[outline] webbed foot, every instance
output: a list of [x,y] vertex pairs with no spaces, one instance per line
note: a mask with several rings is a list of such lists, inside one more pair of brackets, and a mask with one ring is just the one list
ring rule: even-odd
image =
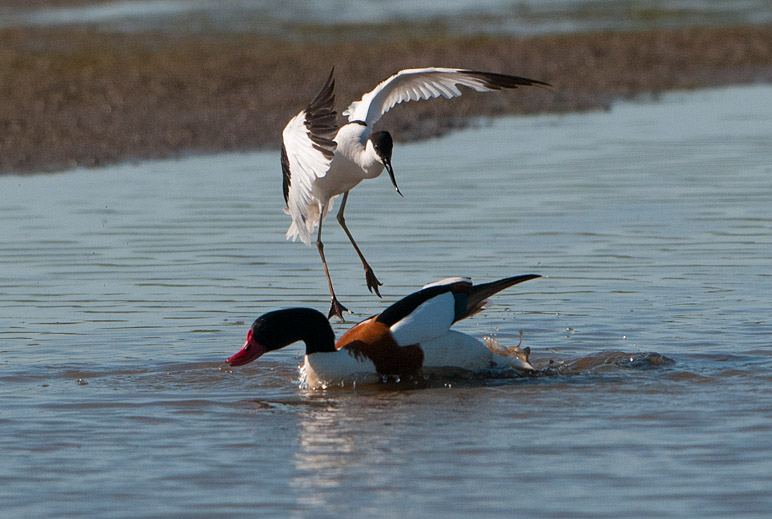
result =
[[345,318],[343,316],[343,312],[349,312],[349,310],[338,301],[337,297],[333,296],[331,300],[331,306],[328,315],[328,320],[334,316],[338,317],[342,321],[340,322],[345,322]]
[[371,293],[374,292],[379,298],[382,297],[379,291],[379,286],[382,286],[382,284],[376,277],[372,269],[369,265],[365,265],[365,276],[368,289]]

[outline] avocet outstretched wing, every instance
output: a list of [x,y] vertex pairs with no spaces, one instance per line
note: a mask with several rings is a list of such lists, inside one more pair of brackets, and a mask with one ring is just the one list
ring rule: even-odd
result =
[[309,206],[312,201],[312,183],[318,177],[324,176],[328,171],[337,146],[334,139],[338,129],[336,122],[336,113],[333,109],[334,103],[334,86],[333,71],[331,71],[328,80],[313,100],[306,108],[291,119],[282,132],[283,143],[281,153],[281,162],[283,174],[283,193],[287,207],[286,212],[291,216],[293,221],[287,233],[288,240],[300,237],[304,243],[309,244],[314,225],[313,219],[309,218]]
[[409,101],[427,100],[441,96],[449,99],[463,95],[459,85],[481,92],[487,92],[505,89],[514,89],[520,86],[537,86],[550,87],[549,83],[517,76],[453,68],[433,68],[404,69],[382,82],[373,90],[363,95],[362,99],[351,104],[343,114],[350,121],[363,121],[369,126],[375,123],[389,110],[397,104]]

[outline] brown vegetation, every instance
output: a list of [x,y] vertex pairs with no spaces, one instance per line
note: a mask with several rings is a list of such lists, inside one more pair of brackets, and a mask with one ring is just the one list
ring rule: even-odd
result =
[[392,73],[404,67],[437,65],[466,67],[522,75],[551,82],[557,90],[527,89],[496,95],[468,95],[449,103],[423,103],[408,110],[394,109],[382,122],[400,139],[436,135],[472,116],[575,110],[606,106],[615,98],[641,93],[772,79],[772,27],[755,27],[686,29],[548,36],[530,38],[425,36],[393,40],[374,45],[372,41],[322,44],[300,44],[254,35],[219,34],[212,36],[141,34],[110,34],[80,29],[11,29],[0,32],[0,172],[30,172],[140,158],[168,157],[182,153],[278,148],[282,126],[313,97],[334,64],[336,70],[338,111]]

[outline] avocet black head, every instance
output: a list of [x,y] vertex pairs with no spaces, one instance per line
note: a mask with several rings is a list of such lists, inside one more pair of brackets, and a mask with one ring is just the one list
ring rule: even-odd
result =
[[402,196],[396,182],[391,162],[393,147],[393,140],[389,132],[385,131],[376,131],[368,138],[372,143],[374,149],[380,160],[383,164],[389,175],[395,190]]
[[342,319],[342,313],[347,310],[336,298],[323,252],[321,229],[332,199],[343,194],[337,218],[356,250],[364,268],[368,288],[380,296],[378,289],[380,284],[345,225],[344,210],[349,192],[362,180],[379,176],[385,167],[395,188],[399,192],[391,165],[392,139],[387,132],[373,132],[373,128],[383,115],[398,104],[440,97],[448,99],[462,95],[461,86],[480,92],[491,92],[527,86],[550,86],[541,81],[511,75],[454,68],[431,67],[402,70],[382,82],[351,104],[342,114],[349,122],[339,126],[336,120],[337,113],[334,109],[334,80],[331,72],[326,83],[309,105],[290,120],[283,131],[283,142],[281,160],[284,182],[284,196],[292,223],[286,235],[288,239],[300,238],[306,245],[311,245],[311,235],[318,226],[316,244],[322,260],[330,291],[331,305],[329,316],[336,315]]

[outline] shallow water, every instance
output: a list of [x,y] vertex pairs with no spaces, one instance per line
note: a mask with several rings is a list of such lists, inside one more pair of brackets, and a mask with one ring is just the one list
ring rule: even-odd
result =
[[[488,33],[525,35],[603,30],[633,30],[690,26],[741,24],[764,24],[772,22],[772,0],[747,0],[731,2],[718,2],[710,0],[449,0],[442,2],[388,1],[378,0],[284,0],[280,2],[244,0],[113,0],[70,6],[28,6],[0,9],[0,27],[23,26],[59,26],[84,25],[119,31],[168,30],[203,32],[214,30],[255,32],[315,41],[323,34],[334,33],[335,38],[352,37],[353,30],[339,31],[337,25],[397,24],[396,32],[400,33],[406,23],[427,23],[456,34]],[[367,39],[367,30],[356,35]]]
[[606,112],[498,120],[436,140],[397,146],[393,161],[404,198],[395,195],[386,176],[361,184],[350,196],[346,219],[383,284],[383,302],[367,293],[360,264],[334,220],[325,227],[326,251],[340,300],[363,318],[427,282],[448,275],[469,275],[478,281],[531,272],[546,276],[498,294],[489,309],[455,327],[476,336],[491,334],[504,344],[517,344],[520,329],[542,376],[457,376],[432,380],[427,389],[404,384],[346,390],[306,391],[297,387],[301,346],[290,347],[237,370],[224,369],[222,361],[240,347],[251,320],[267,310],[295,304],[327,310],[326,285],[315,249],[283,240],[289,219],[283,214],[278,153],[235,154],[135,164],[52,175],[0,177],[0,449],[0,516],[5,517],[330,517],[356,513],[389,517],[767,517],[772,505],[772,319],[772,86],[757,86],[665,95],[661,99],[621,103]]

